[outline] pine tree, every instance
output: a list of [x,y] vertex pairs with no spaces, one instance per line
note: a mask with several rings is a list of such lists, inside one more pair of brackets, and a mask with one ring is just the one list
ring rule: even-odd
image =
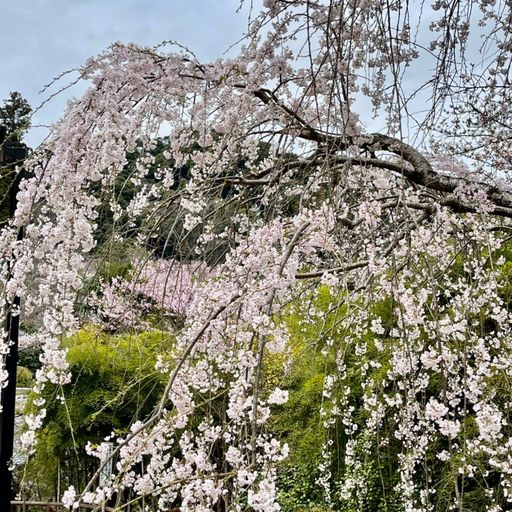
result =
[[27,100],[17,91],[10,92],[9,99],[4,100],[4,105],[0,109],[0,124],[3,124],[6,128],[7,140],[12,143],[19,144],[23,136],[30,126],[30,116],[32,109]]

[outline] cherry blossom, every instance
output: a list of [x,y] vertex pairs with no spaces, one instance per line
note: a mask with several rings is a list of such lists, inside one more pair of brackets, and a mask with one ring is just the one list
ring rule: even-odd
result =
[[[158,324],[170,332],[176,342],[159,356],[156,368],[168,384],[154,412],[112,438],[115,472],[105,487],[98,487],[102,466],[108,462],[102,447],[88,449],[98,460],[98,471],[84,489],[66,489],[61,500],[70,510],[82,502],[100,505],[133,492],[136,500],[151,499],[157,510],[206,511],[218,506],[228,510],[278,510],[278,471],[290,448],[269,428],[272,412],[287,402],[289,390],[265,387],[264,372],[270,357],[283,356],[283,373],[291,358],[286,313],[291,306],[308,326],[319,325],[317,341],[327,362],[319,421],[324,430],[319,482],[329,506],[349,502],[362,509],[367,481],[366,461],[382,456],[393,444],[401,511],[436,510],[436,468],[450,468],[451,508],[464,511],[466,480],[487,488],[485,511],[505,510],[512,482],[510,400],[497,399],[496,385],[512,371],[511,312],[502,290],[512,202],[509,184],[510,26],[505,2],[434,2],[423,14],[407,2],[268,0],[250,24],[237,56],[202,64],[188,48],[171,43],[154,48],[115,44],[82,66],[79,78],[90,85],[82,98],[73,100],[45,143],[29,158],[15,216],[0,233],[1,304],[14,310],[15,297],[22,298],[22,319],[38,317],[32,336],[43,349],[34,392],[38,412],[28,417],[24,440],[29,450],[46,416],[42,391],[49,382],[64,387],[70,379],[63,340],[89,323],[102,323],[108,329],[152,328],[150,312],[183,320]],[[91,268],[98,268],[103,253],[117,246],[131,248],[131,273],[91,286]],[[106,208],[112,218],[112,233],[100,239],[98,225]],[[314,297],[325,286],[333,298],[327,311],[315,305]],[[127,205],[116,192],[119,182],[136,188]],[[470,67],[468,52],[482,38],[480,63]],[[347,442],[339,449],[331,436],[342,429]],[[334,481],[333,460],[343,466],[343,479]],[[156,156],[158,141],[166,140],[164,152]],[[4,333],[0,354],[5,354],[9,344]],[[412,115],[418,100],[425,114]],[[499,475],[498,483],[488,483],[490,473]],[[187,169],[187,179],[178,179],[180,169]],[[173,239],[173,257],[165,255]],[[9,376],[0,371],[2,386]]]

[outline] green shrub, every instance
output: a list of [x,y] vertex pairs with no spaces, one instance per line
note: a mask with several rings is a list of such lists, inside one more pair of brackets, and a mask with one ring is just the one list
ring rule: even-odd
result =
[[17,371],[16,379],[16,383],[17,387],[31,387],[33,383],[33,375],[31,371],[27,368],[23,366],[18,366]]

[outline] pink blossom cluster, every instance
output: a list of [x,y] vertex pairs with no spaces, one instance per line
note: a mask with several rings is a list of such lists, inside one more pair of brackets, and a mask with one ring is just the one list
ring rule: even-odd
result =
[[129,278],[115,277],[108,283],[103,283],[98,295],[90,299],[90,304],[94,309],[94,319],[101,325],[110,330],[115,330],[135,328],[147,328],[151,325],[147,320],[148,314],[159,314],[161,321],[162,314],[171,317],[185,317],[193,295],[193,275],[196,280],[204,278],[206,271],[204,265],[197,263],[183,264],[173,260],[161,260],[134,261],[132,265],[133,271]]

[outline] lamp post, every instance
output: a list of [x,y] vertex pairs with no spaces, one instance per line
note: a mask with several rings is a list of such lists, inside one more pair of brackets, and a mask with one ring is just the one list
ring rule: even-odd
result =
[[[2,411],[0,415],[0,512],[9,512],[11,508],[10,502],[14,497],[14,493],[11,466],[13,454],[15,418],[16,388],[16,379],[18,356],[19,317],[20,297],[15,297],[12,305],[7,308],[4,334],[9,342],[9,352],[2,356],[4,360],[4,368],[8,374],[8,382],[6,387],[2,389],[1,394]],[[5,127],[0,126],[0,166],[4,172],[8,169],[15,173],[15,165],[22,163],[27,153],[26,147],[18,144],[10,144],[5,142],[6,132]],[[16,207],[16,198],[19,188],[19,184],[21,177],[21,172],[17,172],[10,186],[9,201],[9,216],[13,217]],[[22,238],[21,228],[18,234],[18,241]]]

